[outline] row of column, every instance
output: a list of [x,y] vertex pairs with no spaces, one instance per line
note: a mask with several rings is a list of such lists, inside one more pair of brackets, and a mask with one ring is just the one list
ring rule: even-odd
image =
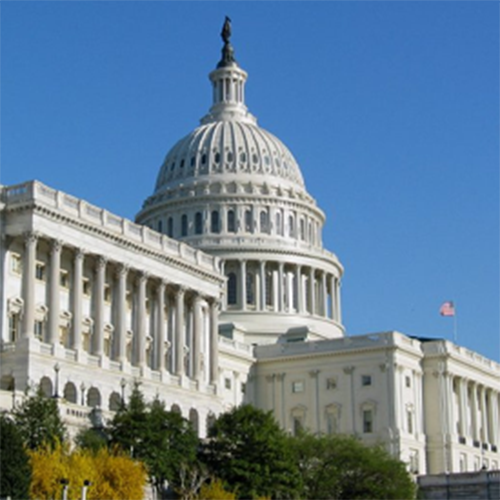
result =
[[[154,351],[153,369],[165,370],[166,349],[170,347],[167,338],[165,311],[165,300],[167,289],[175,294],[175,330],[173,334],[174,372],[177,376],[185,374],[186,331],[185,318],[186,292],[193,296],[193,364],[192,375],[195,380],[199,380],[201,375],[201,344],[204,328],[202,307],[204,302],[208,303],[209,311],[209,374],[210,383],[215,383],[218,375],[218,301],[211,297],[203,297],[195,291],[191,291],[182,286],[167,282],[164,278],[152,277],[142,271],[137,271],[136,348],[136,364],[140,367],[146,367],[146,323],[147,319],[146,300],[146,288],[149,279],[155,285]],[[33,337],[35,328],[35,276],[38,235],[34,233],[25,234],[25,249],[23,263],[22,290],[23,305],[22,328],[22,336],[26,338]],[[52,240],[51,245],[48,289],[48,332],[47,341],[51,344],[59,344],[61,253],[64,245],[58,240]],[[129,268],[122,264],[114,264],[116,271],[115,296],[114,354],[117,361],[123,362],[127,361],[127,280]],[[95,279],[93,295],[94,329],[92,347],[92,355],[104,356],[106,260],[103,256],[96,256]],[[82,349],[82,319],[84,250],[76,248],[74,252],[72,290],[71,296],[72,322],[71,348],[78,351]]]
[[[340,287],[341,283],[339,278],[333,274],[315,268],[281,262],[273,262],[259,261],[258,265],[248,266],[248,260],[222,262],[222,272],[228,276],[232,272],[236,273],[237,295],[237,306],[242,310],[246,310],[249,305],[255,306],[255,310],[266,311],[270,308],[277,312],[297,312],[301,314],[307,313],[320,316],[341,322]],[[248,302],[249,293],[248,286],[252,286],[250,296],[255,295],[255,300]],[[228,301],[228,293],[226,293],[225,302],[225,308],[231,305]],[[267,282],[268,278],[272,280],[271,287]],[[267,297],[267,293],[271,293],[271,300]]]
[[450,374],[445,374],[445,379],[447,386],[447,392],[457,398],[458,415],[452,414],[456,405],[450,405],[451,421],[457,423],[457,431],[460,436],[471,439],[479,445],[486,443],[492,445],[499,446],[499,427],[498,429],[500,400],[499,393],[478,383],[475,381],[460,377],[455,377]]

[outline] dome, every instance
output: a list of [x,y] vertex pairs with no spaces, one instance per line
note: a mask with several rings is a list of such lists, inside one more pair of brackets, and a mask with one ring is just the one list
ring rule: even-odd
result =
[[213,180],[222,176],[226,181],[233,176],[244,182],[246,177],[253,182],[260,183],[256,176],[266,177],[261,180],[272,184],[285,184],[294,185],[297,190],[305,190],[304,181],[298,165],[291,152],[278,138],[255,124],[241,120],[233,119],[215,120],[200,126],[175,144],[166,157],[162,165],[156,182],[155,193],[158,194],[177,184],[185,183],[186,179],[209,177]]

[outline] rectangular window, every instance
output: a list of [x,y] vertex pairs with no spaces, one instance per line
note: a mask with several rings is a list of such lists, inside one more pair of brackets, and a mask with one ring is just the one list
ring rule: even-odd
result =
[[229,378],[225,378],[225,388],[227,389],[231,389],[231,379]]
[[296,381],[292,382],[292,392],[295,393],[299,393],[304,391],[304,382],[302,381]]
[[9,316],[9,342],[13,342],[17,341],[19,334],[20,318],[19,314],[13,314]]
[[10,268],[13,273],[20,274],[22,273],[22,263],[21,256],[18,254],[12,253],[14,254],[11,254],[10,262],[11,264]]
[[36,263],[35,272],[35,276],[37,280],[44,281],[45,279],[45,264],[43,263],[38,262]]
[[44,330],[44,322],[42,321],[40,321],[36,320],[34,326],[34,331],[35,337],[39,339],[39,340],[43,340]]
[[294,416],[293,419],[293,434],[296,435],[300,434],[302,432],[303,428],[303,424],[302,417],[296,416]]
[[333,390],[337,388],[337,381],[335,377],[331,377],[326,379],[326,386],[327,390]]
[[90,282],[89,278],[83,278],[82,288],[83,290],[83,294],[87,296],[90,296],[91,290]]
[[410,376],[406,376],[405,379],[405,384],[407,388],[410,388],[411,386],[411,380]]
[[105,284],[104,287],[104,300],[109,303],[110,301],[111,303],[111,288],[109,284]]
[[407,411],[407,430],[409,434],[412,434],[413,432],[413,415],[411,411]]
[[64,270],[61,270],[60,273],[60,286],[64,288],[68,288],[69,286],[69,278],[68,271]]
[[361,380],[362,386],[364,387],[373,385],[372,384],[372,379],[371,375],[362,375]]
[[246,383],[242,382],[241,385],[241,393],[244,394],[246,393]]
[[366,433],[372,433],[373,431],[373,414],[372,410],[364,410],[363,413],[363,432]]
[[331,434],[335,434],[339,432],[339,426],[338,417],[337,413],[327,413],[327,433],[331,435]]

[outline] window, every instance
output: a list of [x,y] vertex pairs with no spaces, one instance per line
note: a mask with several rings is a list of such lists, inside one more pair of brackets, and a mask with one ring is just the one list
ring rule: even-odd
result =
[[42,321],[36,320],[34,326],[34,331],[35,337],[39,339],[39,340],[43,340],[44,336],[44,322]]
[[255,277],[254,273],[250,272],[247,272],[246,277],[246,303],[250,305],[255,305]]
[[64,288],[68,288],[69,286],[69,278],[68,271],[64,270],[61,270],[60,273],[60,286]]
[[90,282],[89,278],[83,278],[83,285],[82,283],[83,293],[84,295],[89,296],[91,292],[91,289]]
[[407,388],[410,388],[411,386],[411,380],[410,376],[406,376],[405,379],[405,384]]
[[273,275],[272,271],[267,271],[266,274],[265,291],[266,295],[265,300],[266,306],[272,306],[273,304]]
[[227,297],[228,305],[236,305],[237,303],[237,282],[236,273],[232,272],[228,274],[227,291]]
[[326,425],[327,423],[327,432],[329,435],[338,433],[339,431],[339,417],[338,412],[334,411],[328,411],[327,414]]
[[45,264],[43,263],[38,262],[36,263],[35,272],[35,276],[37,280],[44,281],[45,279]]
[[373,411],[370,409],[366,409],[368,410],[363,410],[363,432],[366,433],[372,433],[373,431]]
[[253,225],[252,222],[252,211],[249,209],[245,211],[245,231],[248,232],[252,232]]
[[263,233],[269,233],[269,220],[268,213],[265,211],[261,211],[260,216],[260,231]]
[[231,389],[231,379],[229,378],[225,378],[224,384],[225,382],[225,388],[227,389]]
[[333,390],[337,388],[337,380],[335,377],[331,377],[326,379],[326,386],[327,390]]
[[104,287],[104,300],[109,303],[111,300],[111,288],[109,284],[105,284]]
[[293,434],[296,435],[300,434],[303,430],[303,417],[301,416],[293,416]]
[[195,234],[200,235],[198,234],[202,234],[203,230],[203,225],[202,214],[201,212],[197,212],[195,215]]
[[159,220],[157,224],[157,231],[161,233],[163,232],[163,221],[161,220]]
[[304,391],[304,382],[302,381],[293,381],[292,384],[292,392],[295,393],[300,393]]
[[169,217],[167,221],[167,234],[169,237],[173,237],[174,230],[173,225],[173,218],[171,217]]
[[306,220],[302,219],[300,221],[300,236],[301,240],[305,240],[305,221]]
[[361,379],[361,383],[363,387],[370,386],[372,385],[372,379],[371,375],[362,375]]
[[214,233],[219,233],[220,229],[219,224],[219,211],[215,210],[211,212],[211,232]]
[[283,231],[281,214],[280,212],[276,213],[276,234],[281,236],[283,235]]
[[183,237],[187,236],[188,232],[188,219],[186,214],[183,214],[181,218],[181,237]]
[[290,237],[294,237],[295,236],[294,223],[294,217],[291,215],[290,215],[288,220],[289,224],[289,235]]
[[407,410],[407,432],[410,434],[414,433],[413,432],[413,414],[411,410]]
[[12,272],[17,274],[21,274],[22,270],[22,263],[21,256],[18,254],[12,253],[14,254],[11,254],[10,262],[11,264],[10,268]]
[[229,210],[227,214],[227,231],[230,232],[236,232],[236,227],[235,214],[234,210]]
[[20,315],[17,313],[9,316],[9,341],[11,342],[16,342],[19,336],[20,320]]
[[244,394],[246,393],[246,383],[242,382],[241,385],[241,393]]

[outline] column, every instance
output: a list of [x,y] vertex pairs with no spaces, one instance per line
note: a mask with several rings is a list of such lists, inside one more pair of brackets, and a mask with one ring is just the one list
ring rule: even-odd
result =
[[301,269],[302,269],[300,265],[297,265],[295,269],[295,278],[297,294],[297,310],[300,314],[304,312],[304,301],[302,281],[302,274]]
[[73,333],[72,338],[72,348],[76,350],[80,350],[82,346],[82,310],[83,288],[83,268],[84,252],[80,249],[76,249],[74,257],[74,272],[72,286],[73,291],[72,306],[73,321],[72,326]]
[[94,338],[94,354],[98,356],[102,356],[104,351],[104,295],[105,279],[106,259],[100,255],[97,259],[95,271],[94,321],[94,330],[93,334]]
[[220,271],[222,276],[226,278],[226,281],[223,288],[222,301],[222,306],[224,310],[228,310],[228,296],[227,277],[225,273],[226,264],[225,260],[221,259],[220,262]]
[[473,383],[471,388],[472,396],[471,406],[472,422],[472,437],[474,441],[480,441],[478,429],[478,419],[477,396],[477,389],[475,384]]
[[314,316],[316,307],[315,302],[315,282],[314,269],[311,267],[309,271],[309,286],[310,308],[310,312],[312,316],[313,314]]
[[266,309],[266,263],[265,261],[261,261],[259,265],[260,285],[260,302],[259,306],[261,311],[265,311]]
[[460,422],[459,429],[460,437],[465,438],[468,436],[468,429],[467,406],[467,400],[466,402],[467,394],[467,383],[466,379],[460,378],[459,381],[459,408]]
[[240,264],[240,282],[241,286],[239,287],[240,293],[239,301],[241,310],[246,310],[246,300],[247,296],[246,285],[246,261],[241,259]]
[[62,247],[61,241],[57,240],[53,240],[51,245],[50,264],[50,275],[49,304],[48,327],[48,342],[53,345],[59,343],[59,327],[60,305],[60,262]]
[[219,353],[218,342],[219,338],[218,327],[218,311],[219,303],[214,298],[210,304],[210,384],[215,385],[218,383],[218,378],[219,362],[218,357]]
[[286,292],[286,297],[285,312],[289,312],[293,310],[293,285],[291,277],[291,274],[289,270],[285,270],[285,280]]
[[165,371],[165,342],[166,338],[165,333],[165,317],[164,313],[165,305],[165,290],[166,284],[164,280],[161,280],[158,286],[156,299],[157,303],[156,332],[155,340],[156,344],[156,361],[155,368],[160,371]]
[[120,265],[117,270],[116,276],[117,280],[116,305],[116,322],[115,335],[116,333],[114,358],[122,363],[126,361],[126,283],[128,268],[124,265]]
[[481,426],[482,430],[481,435],[481,443],[487,443],[487,425],[486,410],[485,391],[485,387],[481,385],[480,394],[481,417]]
[[184,308],[185,288],[179,287],[175,295],[176,307],[175,336],[175,373],[177,376],[181,376],[185,373],[184,364],[185,328]]
[[490,401],[491,405],[492,437],[492,444],[496,446],[497,450],[500,445],[499,438],[499,397],[498,392],[492,391]]
[[193,324],[193,369],[192,371],[194,380],[199,381],[201,374],[200,356],[201,348],[201,344],[203,336],[203,328],[202,305],[202,300],[200,296],[196,295],[194,299]]
[[334,275],[330,275],[330,308],[331,312],[330,317],[332,320],[336,320],[337,318],[336,303],[335,299],[336,293],[335,281],[335,277]]
[[24,301],[22,324],[22,338],[34,338],[35,308],[35,279],[36,257],[36,247],[38,239],[38,235],[31,232],[24,235],[25,249],[23,267],[23,295],[23,303]]
[[337,278],[336,283],[337,281],[336,292],[336,302],[337,320],[340,324],[342,321],[341,300],[341,280]]
[[146,331],[145,327],[146,317],[146,294],[147,274],[140,271],[137,281],[137,323],[136,327],[137,341],[136,345],[137,351],[132,359],[136,360],[139,367],[143,369],[146,365]]
[[278,266],[278,310],[279,312],[283,312],[285,308],[284,307],[284,263],[279,261]]

